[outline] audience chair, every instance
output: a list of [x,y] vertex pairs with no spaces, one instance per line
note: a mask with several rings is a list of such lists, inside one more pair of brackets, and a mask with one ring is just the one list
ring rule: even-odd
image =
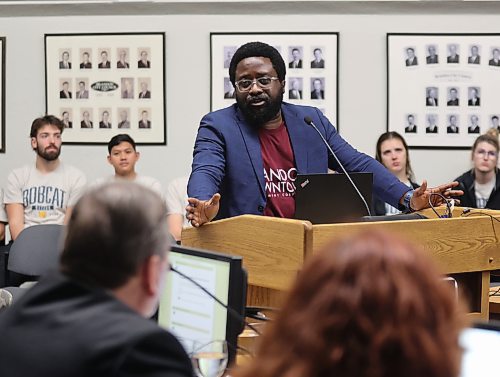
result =
[[60,244],[64,227],[62,225],[48,224],[28,227],[22,231],[12,245],[10,249],[7,265],[6,286],[18,286],[24,282],[29,281],[35,281],[46,272],[52,269],[56,269],[58,265]]

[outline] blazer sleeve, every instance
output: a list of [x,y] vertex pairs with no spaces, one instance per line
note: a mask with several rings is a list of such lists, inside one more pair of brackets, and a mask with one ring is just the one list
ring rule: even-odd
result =
[[221,183],[224,180],[226,159],[225,154],[226,149],[225,145],[226,141],[221,131],[217,128],[212,114],[207,114],[201,121],[195,143],[193,155],[192,172],[188,184],[188,196],[203,200],[208,200],[216,193],[220,191]]
[[117,371],[114,375],[118,377],[194,377],[192,366],[188,356],[176,338],[172,335],[164,331],[158,331],[142,338],[131,347],[125,356]]
[[[401,182],[381,164],[371,157],[356,150],[340,136],[335,128],[321,112],[317,109],[317,114],[320,120],[318,127],[325,136],[327,141],[345,168],[349,172],[369,172],[373,173],[373,192],[375,196],[395,207],[398,208],[400,199],[410,188]],[[332,156],[329,160],[329,167],[337,171],[341,172],[340,166],[336,162]]]

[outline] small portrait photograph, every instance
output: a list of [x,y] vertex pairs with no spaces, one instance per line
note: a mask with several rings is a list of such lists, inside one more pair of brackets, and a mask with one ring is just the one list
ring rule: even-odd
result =
[[323,47],[314,47],[312,53],[313,59],[310,64],[311,69],[321,68],[325,68],[325,62],[323,58]]
[[438,115],[436,114],[427,114],[427,119],[426,134],[437,134],[438,132]]
[[448,54],[447,59],[447,63],[459,63],[459,45],[454,43],[452,44],[448,44],[447,46]]
[[415,51],[415,47],[407,47],[405,50],[406,60],[405,58],[405,63],[407,67],[412,66],[417,66],[418,64],[417,55],[416,57]]
[[142,69],[147,68],[151,68],[150,55],[150,48],[139,48],[137,54],[140,60],[138,60],[137,67]]
[[426,106],[430,106],[433,107],[438,106],[438,88],[436,87],[427,87],[426,90]]
[[62,99],[71,99],[72,97],[71,79],[67,78],[63,78],[59,80],[60,82],[60,93],[59,98]]
[[311,89],[312,87],[312,89],[310,98],[313,99],[317,100],[321,100],[325,99],[325,78],[316,78],[314,77],[310,79]]
[[80,69],[91,69],[92,67],[92,49],[90,48],[82,48],[79,50],[80,62],[80,66],[79,64]]
[[151,120],[150,122],[151,110],[148,108],[141,108],[140,110],[139,108],[138,118],[140,119],[138,123],[138,128],[141,129],[150,129],[151,127]]
[[480,134],[479,116],[476,114],[472,114],[471,116],[470,114],[469,120],[468,133],[471,134]]
[[138,87],[140,91],[138,97],[140,99],[150,99],[151,97],[151,93],[150,89],[151,83],[151,78],[138,78]]
[[451,87],[447,88],[447,106],[459,106],[459,88],[455,87]]
[[405,123],[406,121],[405,130],[404,128],[405,133],[417,133],[417,124],[416,115],[414,114],[407,114],[405,117]]
[[491,53],[491,58],[489,61],[489,66],[496,66],[496,67],[500,66],[500,48],[498,47],[493,47]]
[[227,99],[234,99],[235,97],[235,89],[231,82],[229,77],[224,77],[223,81],[224,89],[224,98]]
[[225,68],[229,68],[232,57],[233,57],[234,53],[238,47],[239,46],[224,46],[223,49],[223,67]]
[[491,122],[491,128],[494,128],[500,131],[499,116],[498,114],[494,114],[490,116]]
[[59,63],[59,69],[72,69],[71,56],[70,57],[71,50],[67,48],[65,49],[59,49],[59,54],[60,58]]
[[426,56],[426,63],[429,64],[438,64],[439,62],[438,54],[437,50],[437,46],[435,44],[431,44],[426,46],[427,55]]
[[72,113],[72,109],[68,108],[63,108],[60,110],[60,114],[61,114],[60,118],[64,125],[64,128],[73,128],[73,120],[72,122],[73,117]]
[[126,78],[121,78],[121,98],[124,99],[133,99],[134,97],[134,79],[130,77],[124,77]]
[[128,48],[120,47],[122,48],[117,48],[117,50],[116,55],[118,60],[117,61],[116,67],[119,69],[126,69],[130,68],[129,59],[129,50]]
[[480,88],[478,87],[469,87],[468,90],[468,106],[480,106]]
[[100,115],[99,124],[99,128],[102,129],[108,129],[112,128],[111,117],[111,109],[109,108],[100,108],[98,111]]
[[76,81],[78,86],[75,94],[75,98],[78,99],[88,99],[89,97],[88,82],[88,78],[77,78]]
[[288,95],[289,93],[288,98],[291,100],[299,100],[303,99],[303,78],[297,77],[290,77],[288,80],[289,86]]
[[459,115],[455,114],[450,114],[448,117],[447,134],[458,134],[459,132]]
[[470,54],[468,57],[468,64],[480,64],[480,53],[481,55],[480,47],[477,45],[471,45],[469,48]]
[[130,127],[130,120],[129,122],[130,114],[130,109],[128,108],[118,108],[117,110],[119,118],[118,127],[118,129],[129,129]]
[[110,49],[108,48],[99,48],[98,51],[99,58],[100,60],[98,64],[98,68],[101,69],[109,69],[111,68],[110,55]]
[[303,68],[303,64],[302,60],[303,54],[303,47],[301,46],[292,46],[288,48],[288,53],[289,65],[288,63],[289,68],[294,69],[299,69]]
[[92,129],[93,127],[93,109],[91,108],[82,108],[81,111],[81,115],[80,128],[85,129]]

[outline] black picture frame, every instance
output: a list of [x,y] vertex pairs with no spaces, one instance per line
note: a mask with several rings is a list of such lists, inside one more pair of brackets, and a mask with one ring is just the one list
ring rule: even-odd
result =
[[[495,127],[499,130],[500,108],[496,103],[497,90],[500,85],[500,33],[387,33],[387,131],[395,131],[403,135],[410,149],[459,150],[469,150],[478,136]],[[495,48],[497,59],[493,57]]]
[[[332,121],[339,131],[338,118],[339,36],[339,32],[211,32],[210,37],[210,70],[211,74],[210,105],[212,111],[230,105],[234,102],[234,98],[229,91],[233,87],[229,80],[228,67],[228,54],[244,43],[258,40],[270,44],[279,50],[285,62],[287,69],[286,84],[284,100],[292,103],[317,107]],[[300,68],[292,68],[288,60],[294,48],[300,50],[302,63]],[[313,81],[319,81],[321,85],[321,90],[324,94],[322,99],[312,98]],[[319,49],[323,59],[323,65],[313,66],[315,49]],[[300,98],[292,99],[292,84],[295,80],[298,87],[296,91],[300,92]]]
[[6,153],[6,134],[5,111],[5,90],[6,56],[6,37],[0,37],[0,153]]
[[85,145],[106,145],[111,137],[118,133],[129,133],[139,145],[167,145],[166,103],[165,32],[122,32],[120,33],[93,33],[45,34],[45,71],[46,93],[46,112],[60,117],[67,125],[63,135],[64,144]]

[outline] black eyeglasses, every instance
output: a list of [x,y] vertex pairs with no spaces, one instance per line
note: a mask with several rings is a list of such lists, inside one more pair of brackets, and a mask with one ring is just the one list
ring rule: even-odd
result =
[[260,88],[265,89],[269,88],[274,80],[278,80],[278,77],[269,77],[263,76],[265,77],[260,77],[252,80],[248,79],[243,79],[235,82],[235,84],[237,88],[240,92],[246,92],[250,90],[254,84],[257,84]]

